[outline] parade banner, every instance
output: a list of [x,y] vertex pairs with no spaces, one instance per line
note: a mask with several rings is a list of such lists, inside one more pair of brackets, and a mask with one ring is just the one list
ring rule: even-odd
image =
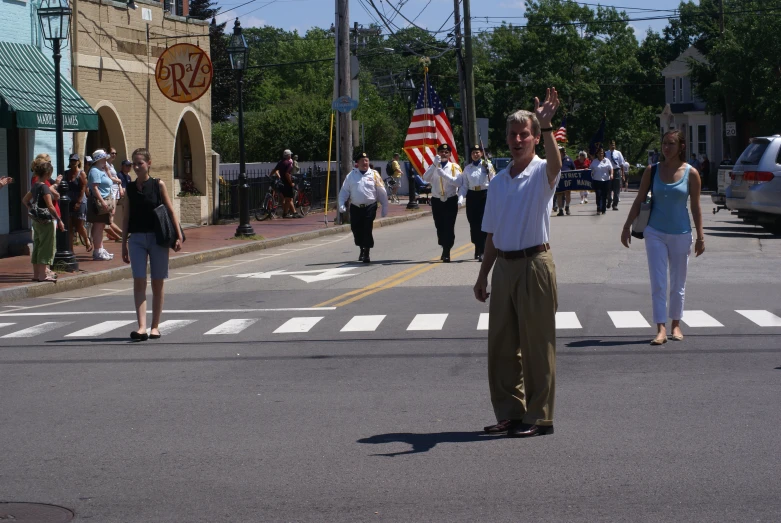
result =
[[556,191],[557,193],[571,191],[593,191],[592,184],[591,173],[591,169],[582,169],[584,170],[566,171],[562,171]]

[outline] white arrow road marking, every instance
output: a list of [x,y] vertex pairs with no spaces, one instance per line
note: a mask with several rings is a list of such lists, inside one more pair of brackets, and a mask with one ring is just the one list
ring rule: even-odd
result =
[[343,267],[339,268],[332,268],[298,271],[277,270],[255,273],[249,273],[233,275],[224,275],[223,277],[249,278],[254,279],[269,279],[275,276],[292,276],[308,283],[346,277],[357,275],[357,273],[352,273],[353,267]]

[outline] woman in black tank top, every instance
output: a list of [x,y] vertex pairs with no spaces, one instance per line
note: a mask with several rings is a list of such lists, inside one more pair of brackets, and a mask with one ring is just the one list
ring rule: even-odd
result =
[[87,206],[87,179],[86,174],[81,168],[80,158],[78,154],[72,154],[69,159],[69,166],[64,176],[68,186],[68,196],[71,201],[71,214],[72,224],[87,252],[93,251],[93,246],[85,227]]

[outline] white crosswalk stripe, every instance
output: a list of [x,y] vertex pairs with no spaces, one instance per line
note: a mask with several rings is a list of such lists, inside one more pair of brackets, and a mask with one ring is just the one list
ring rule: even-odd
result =
[[713,317],[701,310],[685,310],[681,321],[689,327],[697,328],[702,327],[723,327],[723,324],[721,323]]
[[0,323],[0,328],[15,325],[15,323]]
[[258,319],[233,319],[227,321],[208,331],[203,335],[223,335],[238,334],[258,321]]
[[778,316],[766,310],[737,310],[735,311],[761,327],[781,327],[781,317]]
[[[161,335],[166,335],[179,329],[186,326],[196,322],[198,320],[168,320],[160,323],[159,326],[159,331]],[[151,329],[148,328],[148,333]]]
[[442,330],[445,322],[449,314],[417,314],[407,328],[408,331],[417,331]]
[[384,315],[363,315],[361,316],[355,316],[349,320],[341,330],[341,332],[371,332],[375,331],[386,316]]
[[89,327],[65,335],[65,337],[96,337],[130,324],[135,323],[135,320],[119,320],[117,321],[105,321]]
[[480,313],[479,319],[478,321],[477,330],[488,330],[489,324],[489,313]]
[[274,333],[305,333],[312,329],[323,317],[300,317],[296,318],[293,318],[287,321],[274,331]]
[[68,325],[72,322],[45,322],[40,324],[4,335],[2,338],[30,338]]
[[581,329],[582,326],[575,312],[557,312],[555,317],[556,325],[556,329]]
[[645,319],[639,311],[608,311],[608,314],[616,328],[646,328],[651,326]]

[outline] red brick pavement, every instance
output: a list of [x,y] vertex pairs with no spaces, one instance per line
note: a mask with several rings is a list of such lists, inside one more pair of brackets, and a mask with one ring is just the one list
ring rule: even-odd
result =
[[[171,252],[171,258],[188,253],[196,253],[235,245],[246,240],[233,240],[237,223],[224,225],[215,225],[185,230],[186,241],[182,250],[178,253]],[[299,219],[276,219],[259,222],[252,219],[251,224],[256,234],[267,240],[321,229],[325,227],[323,210],[319,210]],[[0,259],[0,289],[31,284],[32,272],[29,256],[17,256]],[[91,253],[86,253],[82,244],[74,246],[81,273],[102,271],[108,269],[126,266],[121,259],[121,243],[106,240],[103,247],[115,256],[111,261],[93,261]],[[404,204],[390,204],[388,217],[402,216],[416,211],[407,211]],[[332,226],[335,213],[329,210],[328,225]],[[60,273],[59,278],[64,279],[80,273]],[[420,211],[431,210],[426,206],[421,204]]]

